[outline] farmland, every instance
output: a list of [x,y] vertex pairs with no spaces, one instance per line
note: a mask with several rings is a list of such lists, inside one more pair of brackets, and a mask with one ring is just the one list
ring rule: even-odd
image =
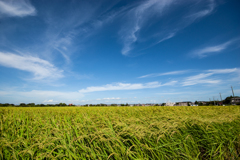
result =
[[192,107],[187,107],[43,107],[30,107],[32,108],[16,107],[0,108],[0,159],[125,159],[223,159],[236,159],[240,158],[240,106],[204,106]]

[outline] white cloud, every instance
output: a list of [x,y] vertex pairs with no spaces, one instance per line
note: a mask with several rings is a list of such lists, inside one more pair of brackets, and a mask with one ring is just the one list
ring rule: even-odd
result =
[[54,102],[52,99],[50,100],[46,100],[42,102],[46,103],[49,102],[50,103]]
[[101,98],[103,99],[99,98],[95,100],[118,100],[122,99],[118,97],[114,98],[116,97],[112,97],[110,98]]
[[156,93],[156,94],[161,95],[173,95],[179,94],[183,95],[181,94],[186,94],[186,92],[164,92],[160,93]]
[[232,40],[229,40],[231,41],[228,41],[224,43],[217,45],[213,46],[209,46],[204,48],[193,51],[191,54],[193,57],[203,58],[209,56],[213,54],[216,54],[221,52],[226,49],[232,44],[236,41]]
[[23,56],[10,53],[6,53],[0,52],[0,65],[1,65],[5,67],[13,68],[29,72],[34,74],[34,76],[33,80],[50,79],[57,79],[63,77],[62,70],[60,70],[54,66],[54,65],[47,61],[39,58],[37,57],[27,56]]
[[17,17],[32,16],[36,14],[36,10],[31,4],[28,0],[1,0],[0,3],[0,17],[5,16],[13,17]]
[[[58,102],[62,101],[78,99],[82,98],[84,95],[78,92],[56,91],[38,90],[33,90],[31,91],[0,91],[0,94],[1,96],[12,97],[16,100],[17,99],[21,99],[21,101],[24,101],[29,102],[29,100],[37,102]],[[53,100],[54,98],[54,101]]]
[[10,94],[9,93],[5,91],[0,91],[0,95],[3,96]]
[[162,84],[156,81],[155,82],[151,82],[143,84],[141,83],[137,83],[133,84],[129,83],[123,83],[109,84],[101,86],[97,86],[87,87],[86,89],[82,89],[78,91],[81,93],[94,92],[99,91],[103,91],[120,90],[133,90],[140,89],[153,88],[157,88],[163,86],[169,85],[173,85],[177,82],[176,81],[172,81],[164,84]]
[[207,70],[208,72],[216,74],[225,74],[229,73],[240,72],[240,69],[236,68],[231,68],[233,69],[221,69]]
[[[229,74],[234,73],[232,77],[227,80],[236,81],[240,76],[240,69],[238,68],[231,68],[229,69],[211,69],[203,71],[201,72],[204,72],[193,76],[186,77],[182,80],[180,80],[180,82],[183,86],[187,86],[199,84],[215,84],[219,83],[223,81],[221,77],[218,76],[219,79],[208,78],[214,75],[221,74]],[[168,75],[174,75],[183,74],[189,72],[189,70],[182,70],[180,71],[175,71],[162,73],[150,74],[139,77],[137,78],[144,78],[161,76]],[[163,84],[165,85],[169,83],[177,83],[177,81],[172,81],[170,82]],[[216,76],[214,77],[216,78]]]
[[196,20],[198,18],[200,18],[206,16],[211,13],[212,13],[216,5],[214,0],[209,0],[208,3],[209,1],[208,7],[205,9],[200,11],[187,16],[186,18],[191,18],[189,19]]
[[204,79],[214,74],[212,73],[203,73],[193,76],[187,77],[182,84],[184,85],[182,86],[187,86],[199,84],[216,84],[220,82],[220,80],[206,79]]
[[[125,55],[127,55],[129,51],[133,50],[132,49],[132,43],[136,42],[138,38],[136,34],[142,27],[143,23],[147,20],[150,15],[148,14],[151,12],[159,13],[161,14],[164,10],[168,6],[174,1],[172,0],[164,0],[160,1],[156,0],[148,0],[133,9],[129,11],[128,16],[131,17],[131,21],[128,27],[126,28],[130,28],[131,29],[123,29],[120,34],[124,33],[123,37],[124,45],[122,50],[122,54]],[[125,26],[124,26],[124,28],[127,27]]]
[[[124,16],[126,17],[124,24],[119,34],[123,42],[123,47],[121,53],[124,55],[129,55],[131,50],[135,49],[135,44],[139,44],[143,42],[148,43],[147,41],[151,38],[152,43],[149,42],[148,46],[142,46],[138,47],[138,51],[141,51],[171,38],[175,36],[177,32],[183,29],[192,23],[197,19],[201,18],[208,15],[212,13],[216,5],[214,0],[200,1],[187,1],[167,0],[148,0],[141,2],[135,7],[126,12]],[[144,34],[150,25],[156,25],[157,30],[149,31],[147,35],[142,36],[141,32],[144,28]],[[176,10],[178,10],[185,7],[185,11],[180,14],[176,16],[166,17],[172,14]],[[161,25],[157,24],[162,21]]]
[[[225,74],[236,73],[235,76],[239,77],[240,73],[240,69],[236,68],[231,68],[233,69],[216,69],[204,71],[207,73],[201,73],[197,75],[193,76],[187,77],[182,83],[183,86],[187,86],[199,84],[216,84],[221,82],[223,80],[217,79],[219,80],[213,79],[209,79],[209,77],[210,77],[217,74]],[[228,80],[235,80],[235,78],[229,77]]]
[[189,72],[188,70],[183,70],[179,71],[175,71],[162,73],[158,73],[150,74],[139,77],[137,78],[142,78],[155,77],[167,75],[174,75],[183,74]]
[[113,98],[102,98],[105,100],[118,100],[122,98],[116,97],[118,98],[111,97]]
[[168,34],[166,37],[164,37],[156,43],[154,44],[157,44],[169,39],[175,36],[176,33],[174,32],[170,33],[169,32],[169,36]]

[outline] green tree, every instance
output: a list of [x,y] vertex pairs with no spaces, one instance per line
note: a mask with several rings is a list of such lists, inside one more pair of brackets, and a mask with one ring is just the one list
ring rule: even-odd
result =
[[223,99],[223,104],[231,104],[231,98],[232,100],[233,96],[228,96],[230,97],[226,97],[224,101]]
[[24,103],[20,103],[20,106],[25,107],[27,105]]
[[59,103],[59,106],[68,106],[64,103]]
[[9,105],[9,103],[6,103],[2,106],[8,107]]

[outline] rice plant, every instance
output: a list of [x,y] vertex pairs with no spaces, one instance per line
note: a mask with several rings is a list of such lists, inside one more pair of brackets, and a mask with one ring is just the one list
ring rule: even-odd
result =
[[102,159],[121,159],[125,160],[130,159],[240,159],[240,106],[200,106],[198,107],[77,107],[57,108],[51,107],[37,108],[24,108],[18,107],[0,108],[0,159]]

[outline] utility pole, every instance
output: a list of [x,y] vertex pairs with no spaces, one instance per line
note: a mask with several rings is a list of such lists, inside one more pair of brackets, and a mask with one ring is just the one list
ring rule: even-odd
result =
[[233,96],[234,98],[234,93],[232,85],[231,87]]
[[215,105],[214,95],[213,97],[214,105]]
[[220,98],[222,102],[222,97],[220,92],[219,95],[220,93]]

